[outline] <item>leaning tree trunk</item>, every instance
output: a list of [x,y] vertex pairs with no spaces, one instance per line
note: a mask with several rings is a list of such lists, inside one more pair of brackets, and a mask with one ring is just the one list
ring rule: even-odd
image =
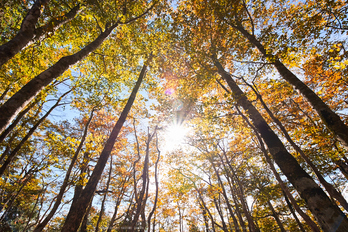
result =
[[224,69],[215,56],[213,57],[214,64],[218,68],[218,72],[221,76],[228,84],[238,105],[240,105],[248,114],[253,124],[260,134],[265,143],[278,166],[297,190],[305,201],[313,214],[324,231],[334,231],[339,232],[348,231],[348,221],[345,215],[328,197],[325,193],[315,182],[302,168],[295,159],[286,149],[284,145],[279,138],[269,126],[262,116],[247,98],[237,84],[232,78]]
[[49,0],[37,0],[33,5],[22,22],[21,27],[19,31],[15,37],[6,43],[0,46],[0,67],[9,60],[15,55],[23,48],[34,38],[35,34],[35,27],[41,14],[41,7],[49,2]]
[[0,175],[1,177],[4,173],[9,164],[11,163],[13,159],[17,154],[20,149],[21,149],[25,142],[29,141],[28,140],[35,131],[39,126],[49,115],[53,110],[57,107],[64,96],[71,92],[71,90],[69,90],[69,91],[63,94],[57,101],[46,113],[43,117],[38,120],[35,124],[29,131],[26,135],[14,149],[7,157],[0,169]]
[[86,210],[94,194],[95,190],[105,166],[113,148],[119,133],[123,125],[132,106],[138,91],[146,72],[148,60],[144,65],[137,81],[128,100],[126,105],[123,110],[108,139],[101,154],[90,178],[86,186],[82,191],[79,197],[74,205],[72,205],[68,214],[65,222],[62,228],[62,231],[67,232],[75,232],[77,231],[86,212]]
[[117,23],[107,28],[92,42],[76,53],[72,55],[63,57],[59,61],[49,68],[41,73],[30,81],[9,99],[0,107],[0,133],[2,133],[10,123],[15,116],[44,88],[48,85],[55,79],[65,72],[70,66],[78,62],[84,58],[90,53],[97,49],[103,42],[117,25]]
[[322,120],[327,126],[335,135],[340,142],[348,149],[348,127],[340,118],[336,113],[332,111],[328,105],[305,84],[280,61],[277,57],[273,55],[268,51],[265,48],[257,39],[255,35],[251,34],[241,25],[234,25],[233,27],[243,34],[249,41],[252,44],[257,47],[257,48],[265,58],[270,59],[270,60],[281,76],[303,95],[306,98],[313,108],[319,115]]

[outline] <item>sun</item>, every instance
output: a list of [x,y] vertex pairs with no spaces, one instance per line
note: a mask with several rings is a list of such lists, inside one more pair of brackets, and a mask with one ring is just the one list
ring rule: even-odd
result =
[[179,146],[184,143],[185,138],[189,131],[189,128],[188,128],[181,124],[172,124],[165,129],[165,132],[164,137],[165,143],[164,147],[166,151],[172,151],[176,149]]

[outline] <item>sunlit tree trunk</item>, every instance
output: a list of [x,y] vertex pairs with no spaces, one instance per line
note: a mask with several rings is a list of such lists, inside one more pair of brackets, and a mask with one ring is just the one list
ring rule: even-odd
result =
[[215,173],[218,179],[219,184],[221,189],[222,189],[222,193],[226,203],[227,207],[228,210],[232,218],[235,230],[236,231],[240,231],[238,223],[236,217],[234,215],[231,204],[230,204],[226,191],[225,187],[222,181],[218,170],[217,169],[216,165],[215,165],[213,160],[210,160],[211,163]]
[[340,192],[337,191],[334,186],[326,181],[318,169],[302,150],[291,138],[287,131],[281,122],[275,116],[271,111],[263,100],[262,96],[261,96],[255,88],[250,85],[249,85],[253,90],[257,96],[267,113],[276,124],[282,132],[286,139],[291,145],[300,155],[305,161],[312,169],[317,177],[319,181],[324,187],[331,197],[336,199],[341,205],[343,207],[348,211],[348,204]]

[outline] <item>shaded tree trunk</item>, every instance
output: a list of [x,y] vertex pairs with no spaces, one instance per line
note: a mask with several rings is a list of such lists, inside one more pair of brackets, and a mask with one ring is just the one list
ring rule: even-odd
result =
[[253,124],[260,134],[268,148],[275,161],[282,171],[297,190],[306,202],[309,208],[318,221],[324,231],[348,231],[348,220],[342,211],[329,199],[325,193],[315,182],[302,168],[295,159],[286,149],[282,142],[269,126],[262,116],[247,98],[239,87],[228,73],[227,73],[219,62],[216,57],[213,57],[214,64],[218,68],[218,72],[221,76],[228,84],[238,105],[240,105],[249,115]]
[[103,198],[99,215],[95,229],[95,232],[99,232],[99,225],[102,219],[102,217],[104,213],[105,207],[105,203],[108,191],[109,191],[109,187],[111,179],[112,167],[112,155],[110,158],[110,165],[108,178],[106,187],[104,196],[103,197]]
[[271,210],[272,212],[272,214],[276,221],[279,227],[281,232],[286,232],[286,231],[281,221],[280,220],[280,219],[277,212],[276,212],[274,208],[269,200],[267,200],[267,204]]
[[23,20],[19,31],[13,39],[6,43],[0,46],[0,67],[20,51],[32,40],[35,35],[35,26],[41,14],[41,9],[43,5],[47,4],[50,0],[37,0],[33,5]]

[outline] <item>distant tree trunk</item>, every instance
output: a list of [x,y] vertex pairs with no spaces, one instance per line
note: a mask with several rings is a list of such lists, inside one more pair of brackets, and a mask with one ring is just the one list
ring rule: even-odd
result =
[[14,149],[7,157],[0,169],[0,175],[1,177],[4,173],[7,167],[11,162],[23,145],[30,137],[35,131],[38,127],[49,115],[59,104],[63,97],[67,95],[67,94],[71,92],[71,90],[67,91],[69,92],[64,93],[50,109],[50,110],[46,112],[46,114],[35,123],[35,124],[29,131],[26,135]]
[[105,193],[103,197],[100,211],[99,215],[95,229],[95,232],[99,232],[99,225],[102,219],[102,217],[104,213],[105,208],[105,204],[106,198],[109,190],[110,180],[111,182],[112,166],[112,155],[110,158],[110,165],[108,178],[106,186]]
[[219,172],[216,167],[213,160],[209,160],[212,165],[213,168],[216,175],[217,176],[220,187],[222,189],[222,193],[224,197],[227,207],[228,210],[232,218],[235,230],[236,231],[240,231],[239,226],[237,220],[234,215],[233,211],[226,192],[225,188],[220,176]]
[[[228,184],[230,187],[231,194],[234,202],[235,204],[235,211],[237,215],[239,223],[242,228],[242,230],[243,232],[247,232],[247,229],[241,214],[239,206],[239,202],[236,196],[237,194],[235,188],[232,187],[231,178],[232,178],[229,172],[230,172],[224,161],[222,156],[218,153],[218,155],[227,173],[225,175],[228,182]],[[249,215],[249,211],[247,212],[246,213],[247,217],[251,218],[251,215]],[[234,215],[232,215],[232,220],[234,220]]]
[[[243,210],[248,222],[248,226],[250,231],[253,232],[260,232],[256,225],[255,224],[251,214],[250,214],[247,203],[245,199],[243,187],[234,169],[231,164],[230,164],[225,150],[224,150],[220,147],[222,151],[227,164],[229,169],[228,169],[227,173],[228,179],[232,182],[230,185],[232,191],[236,193],[239,197],[242,207]],[[236,188],[234,179],[236,179],[239,191]],[[225,166],[226,166],[224,162],[222,157],[219,155],[221,159]],[[229,172],[233,174],[231,176]]]
[[111,218],[109,223],[107,232],[111,232],[113,228],[116,218],[118,211],[119,206],[121,203],[121,202],[126,190],[126,184],[128,181],[130,177],[126,177],[122,183],[121,185],[121,189],[120,194],[117,198],[116,203],[114,210],[114,212]]
[[152,210],[151,211],[149,214],[147,221],[148,226],[148,230],[146,231],[150,232],[151,230],[151,219],[156,209],[158,198],[159,183],[158,182],[158,165],[160,158],[160,154],[161,154],[158,146],[158,142],[157,133],[156,134],[156,144],[157,152],[158,154],[157,159],[155,163],[155,197]]
[[276,57],[266,50],[264,46],[256,39],[255,35],[251,34],[240,24],[238,25],[230,25],[243,34],[249,41],[252,44],[256,47],[265,58],[269,58],[274,66],[278,71],[280,75],[296,89],[298,89],[303,96],[307,99],[313,108],[319,115],[322,120],[326,125],[336,136],[339,141],[348,149],[348,128],[336,113],[332,111],[328,105],[306,85],[294,74]]
[[14,38],[8,42],[0,46],[0,67],[15,55],[32,40],[35,35],[35,27],[41,14],[41,7],[49,2],[49,0],[36,0],[22,22],[20,30]]
[[133,231],[135,227],[138,222],[138,217],[139,219],[140,214],[142,214],[143,223],[146,223],[145,217],[144,212],[145,214],[145,207],[148,196],[149,176],[148,172],[149,170],[149,165],[150,145],[151,141],[153,138],[156,132],[157,128],[156,128],[152,135],[148,131],[148,137],[146,143],[146,147],[145,156],[142,175],[142,187],[140,192],[137,198],[136,199],[136,207],[135,214],[133,220],[131,224],[132,229],[131,230]]
[[342,211],[329,199],[325,193],[315,182],[302,168],[295,159],[286,149],[282,142],[269,126],[262,116],[247,98],[239,87],[229,74],[224,69],[215,56],[213,57],[214,64],[218,68],[218,72],[221,76],[228,84],[238,105],[240,105],[249,115],[253,124],[258,131],[267,146],[275,161],[282,171],[297,190],[305,201],[315,217],[324,231],[332,231],[341,232],[348,230],[348,220]]
[[87,136],[88,128],[90,124],[93,117],[94,109],[94,107],[91,112],[88,120],[85,126],[83,134],[79,144],[72,158],[69,166],[59,192],[57,196],[53,207],[50,212],[42,222],[38,225],[36,227],[33,232],[38,232],[42,231],[54,215],[58,208],[61,203],[63,196],[68,185],[70,176],[79,154],[83,146],[85,140]]
[[138,80],[135,85],[125,107],[124,108],[107,141],[90,178],[86,186],[82,191],[76,203],[72,205],[68,214],[65,222],[62,228],[62,231],[67,232],[73,232],[77,231],[81,223],[81,221],[86,212],[86,210],[94,194],[95,190],[105,166],[113,148],[119,133],[123,125],[132,106],[141,83],[145,75],[149,59],[144,65],[139,76]]
[[218,202],[216,198],[214,197],[216,196],[213,196],[214,204],[217,211],[220,217],[220,218],[222,225],[222,230],[226,232],[228,232],[227,224],[226,223],[224,219],[224,218],[220,205],[220,201]]
[[294,218],[298,225],[301,231],[304,232],[306,231],[303,226],[303,225],[300,221],[296,214],[296,213],[293,208],[293,207],[290,202],[289,199],[284,191],[282,191],[286,202],[289,209]]
[[38,75],[30,81],[9,99],[0,107],[0,133],[2,133],[10,123],[15,116],[43,89],[48,85],[55,79],[65,72],[70,66],[80,61],[91,53],[99,47],[112,31],[118,24],[117,23],[107,28],[92,42],[79,51],[72,55],[63,57],[57,62],[52,66]]
[[274,208],[269,200],[267,200],[267,204],[271,210],[272,214],[276,221],[279,227],[281,232],[286,232],[286,231],[281,221],[280,220],[280,219],[277,212],[276,212]]

